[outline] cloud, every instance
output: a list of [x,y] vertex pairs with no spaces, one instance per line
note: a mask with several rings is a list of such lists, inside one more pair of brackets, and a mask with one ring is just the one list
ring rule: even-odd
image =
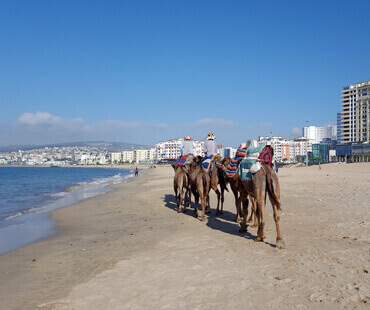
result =
[[202,119],[195,122],[195,125],[201,126],[205,125],[215,127],[229,128],[235,126],[235,123],[232,121],[221,119],[214,119],[204,118],[206,119]]
[[165,123],[151,123],[150,126],[151,127],[155,129],[167,129],[168,127],[169,126]]
[[140,129],[139,123],[135,121],[113,120],[107,120],[97,123],[87,124],[82,118],[66,119],[56,115],[51,114],[47,112],[40,112],[32,113],[28,112],[21,115],[14,124],[5,128],[0,135],[0,144],[35,144],[52,143],[67,142],[100,140],[111,141],[135,141],[135,137]]
[[63,122],[63,120],[59,117],[46,112],[39,112],[35,113],[23,113],[17,121],[18,124],[26,126],[54,126]]
[[293,137],[298,137],[302,136],[302,129],[295,127],[293,129],[292,127],[291,133]]

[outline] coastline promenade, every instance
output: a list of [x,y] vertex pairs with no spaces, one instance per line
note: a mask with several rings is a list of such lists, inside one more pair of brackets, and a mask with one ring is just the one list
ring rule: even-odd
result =
[[211,214],[205,223],[193,218],[193,207],[185,214],[176,212],[173,186],[173,169],[168,166],[151,169],[128,182],[111,186],[117,190],[85,200],[81,203],[52,212],[51,217],[56,220],[59,232],[55,235],[0,256],[0,309],[250,309],[364,309],[370,306],[370,212],[369,205],[370,163],[324,164],[321,170],[316,166],[280,169],[278,174],[281,187],[282,214],[280,224],[287,249],[279,250],[274,247],[276,235],[270,202],[266,207],[265,243],[255,243],[256,229],[249,227],[246,234],[238,234],[239,225],[231,220],[235,217],[234,199],[231,191],[225,194],[225,214],[215,218],[216,196],[211,192]]

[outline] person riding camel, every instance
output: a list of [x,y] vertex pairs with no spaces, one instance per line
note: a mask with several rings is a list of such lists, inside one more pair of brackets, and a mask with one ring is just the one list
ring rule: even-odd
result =
[[182,143],[181,148],[181,155],[187,155],[191,154],[192,155],[194,151],[194,145],[192,140],[190,136],[188,134],[185,139]]
[[206,140],[204,144],[204,150],[203,148],[204,154],[205,158],[206,157],[217,154],[218,148],[217,143],[213,140],[216,139],[216,135],[215,137],[211,131],[206,138]]

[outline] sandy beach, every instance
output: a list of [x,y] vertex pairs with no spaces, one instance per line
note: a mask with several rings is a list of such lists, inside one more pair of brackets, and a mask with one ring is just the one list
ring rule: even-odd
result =
[[51,217],[57,221],[58,234],[0,256],[0,309],[266,309],[370,309],[370,163],[322,165],[321,171],[317,166],[279,169],[282,198],[281,230],[287,248],[280,250],[275,247],[276,234],[270,202],[267,203],[266,239],[264,243],[255,243],[256,229],[249,227],[246,234],[238,234],[239,224],[232,221],[235,215],[234,198],[230,191],[225,198],[225,214],[215,218],[216,196],[211,192],[212,213],[204,223],[194,218],[192,209],[185,213],[177,213],[173,189],[173,169],[168,166],[150,170],[129,182],[112,186],[117,190],[84,201],[79,204],[54,211]]

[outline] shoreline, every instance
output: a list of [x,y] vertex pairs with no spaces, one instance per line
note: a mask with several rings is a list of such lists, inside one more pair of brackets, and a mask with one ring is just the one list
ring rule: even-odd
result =
[[[0,278],[0,309],[33,309],[43,302],[51,301],[57,298],[61,298],[71,290],[73,286],[89,279],[95,275],[114,266],[122,257],[122,253],[113,250],[113,243],[120,244],[117,240],[110,240],[111,233],[116,234],[111,223],[104,224],[101,219],[94,220],[91,215],[99,217],[111,217],[112,212],[121,213],[107,201],[113,200],[120,201],[123,191],[125,196],[129,196],[140,191],[136,185],[146,183],[150,173],[144,173],[136,178],[132,177],[130,182],[124,182],[109,186],[113,190],[101,195],[86,199],[79,203],[50,212],[50,218],[56,222],[55,226],[59,233],[26,245],[13,251],[0,255],[0,273],[5,276]],[[126,246],[137,247],[129,241],[131,234],[127,233],[125,237]],[[91,230],[100,237],[96,238],[89,237]],[[104,210],[96,209],[96,205],[104,205]],[[114,229],[120,230],[120,223],[116,223]],[[108,258],[105,250],[110,250],[111,254]],[[42,283],[41,288],[34,283]],[[9,282],[15,284],[10,286]],[[44,309],[52,309],[48,307]]]
[[[105,182],[97,184],[93,181],[86,183],[76,183],[72,186],[68,186],[60,192],[66,194],[56,200],[51,200],[41,207],[36,208],[32,206],[30,210],[22,211],[4,219],[2,228],[0,226],[0,256],[9,252],[14,251],[24,246],[52,236],[59,233],[55,226],[56,221],[51,218],[51,212],[60,209],[75,205],[87,199],[106,194],[113,189],[109,188],[116,183],[112,176],[109,180],[103,178],[97,179]],[[124,183],[129,181],[135,175],[129,171],[132,169],[126,169],[128,174],[123,176],[120,183]],[[51,195],[56,193],[49,193]]]
[[370,164],[328,165],[320,171],[317,167],[280,169],[278,174],[281,187],[283,212],[281,218],[282,235],[288,245],[284,251],[274,248],[276,234],[269,202],[266,209],[266,240],[262,243],[253,242],[257,229],[249,227],[246,234],[238,234],[239,225],[232,221],[235,215],[233,196],[230,192],[225,195],[224,215],[215,217],[216,197],[211,191],[211,214],[204,223],[193,217],[193,208],[184,214],[176,211],[172,184],[174,171],[170,166],[152,169],[129,182],[114,185],[114,191],[85,200],[81,203],[52,212],[52,218],[57,220],[58,234],[0,256],[0,308],[9,309],[182,309],[248,308],[263,309],[365,309],[370,303],[369,253],[370,213],[368,206],[368,185],[370,181]]

